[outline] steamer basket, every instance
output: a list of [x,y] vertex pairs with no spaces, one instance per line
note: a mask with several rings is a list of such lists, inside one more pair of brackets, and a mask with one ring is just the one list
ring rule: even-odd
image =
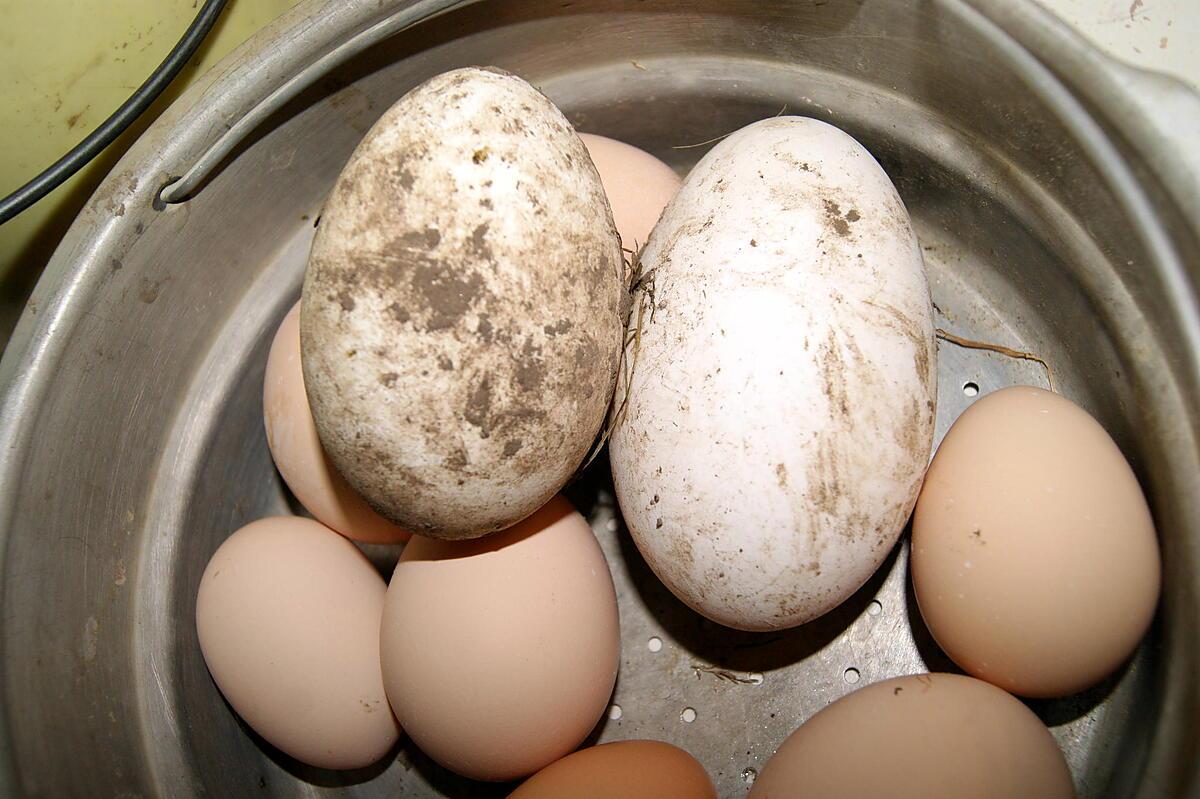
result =
[[[0,792],[33,796],[502,796],[508,787],[471,784],[435,766],[406,740],[378,767],[348,774],[312,770],[274,751],[239,722],[208,678],[193,631],[194,598],[207,556],[238,525],[291,507],[268,453],[261,415],[261,384],[271,333],[297,295],[315,218],[344,161],[372,121],[412,86],[436,72],[468,64],[498,64],[539,85],[580,128],[636,143],[684,172],[717,136],[781,111],[829,120],[861,140],[888,170],[913,215],[927,263],[938,324],[952,333],[1034,352],[1052,365],[1057,389],[1098,416],[1133,464],[1151,500],[1164,550],[1164,593],[1153,629],[1128,668],[1080,697],[1032,704],[1062,745],[1082,797],[1198,796],[1198,577],[1200,573],[1200,319],[1196,304],[1200,256],[1200,100],[1178,83],[1107,60],[1035,6],[998,0],[776,0],[509,2],[308,0],[227,59],[151,127],[100,188],[53,258],[0,365],[0,541],[2,548]],[[724,797],[739,797],[785,735],[826,704],[865,683],[904,673],[952,668],[924,630],[907,582],[905,542],[867,585],[835,612],[798,630],[768,635],[722,630],[691,613],[656,582],[623,530],[603,461],[569,491],[605,546],[620,598],[624,654],[613,707],[591,740],[655,737],[681,745],[703,760]],[[1041,365],[940,342],[938,436],[977,395],[1011,384],[1047,385]],[[397,553],[377,550],[381,568]]]

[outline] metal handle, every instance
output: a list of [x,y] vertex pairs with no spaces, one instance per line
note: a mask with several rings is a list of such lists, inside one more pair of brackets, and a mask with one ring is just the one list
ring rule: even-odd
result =
[[0,224],[4,223],[35,204],[89,163],[114,141],[147,110],[175,78],[203,43],[226,4],[227,0],[207,0],[183,35],[160,65],[118,109],[62,157],[9,195],[0,199]]
[[[273,39],[277,25],[298,32],[299,37],[341,43],[301,64],[283,65],[274,73],[256,77],[256,92],[230,94],[229,118],[234,120],[210,145],[181,176],[166,183],[159,192],[158,203],[182,203],[252,131],[273,113],[338,66],[379,42],[417,23],[478,1],[470,0],[311,0],[286,15],[255,38]],[[375,6],[374,12],[364,15],[363,6]],[[243,47],[255,48],[252,40]],[[299,53],[306,48],[293,48]],[[297,16],[304,21],[297,25]]]
[[1112,80],[1124,91],[1128,112],[1111,115],[1110,120],[1127,138],[1195,223],[1200,219],[1200,94],[1182,82],[1162,74],[1133,67],[1113,59],[1108,59]]
[[[1033,2],[1013,3],[1009,0],[968,0],[969,4],[1016,37],[1023,45],[1046,63],[1071,67],[1072,89],[1108,110],[1104,121],[1119,131],[1193,220],[1200,219],[1200,152],[1193,144],[1200,139],[1200,95],[1174,79],[1127,65],[1102,53],[1054,15]],[[302,38],[341,43],[301,64],[282,64],[272,73],[254,76],[257,91],[229,93],[225,129],[180,177],[167,182],[158,194],[160,203],[182,203],[254,129],[269,116],[329,72],[370,47],[412,25],[480,0],[312,0],[297,7],[258,36],[272,38],[275,26],[286,26]],[[1075,46],[1063,49],[1063,40],[1075,42]],[[243,47],[255,48],[253,40]]]
[[1129,65],[1099,50],[1065,22],[1035,2],[1014,3],[1009,0],[968,0],[969,4],[1016,39],[1021,45],[1047,66],[1079,97],[1089,104],[1089,113],[1126,143],[1141,164],[1152,172],[1155,178],[1185,212],[1194,229],[1200,234],[1200,147],[1200,95],[1193,88],[1169,76]]

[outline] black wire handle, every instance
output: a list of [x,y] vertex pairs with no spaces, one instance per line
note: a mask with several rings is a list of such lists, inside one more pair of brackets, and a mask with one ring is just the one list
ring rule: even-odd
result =
[[184,34],[164,60],[145,82],[106,120],[60,159],[24,185],[0,201],[0,224],[6,222],[37,202],[88,163],[110,144],[151,105],[193,56],[215,23],[228,0],[207,0]]

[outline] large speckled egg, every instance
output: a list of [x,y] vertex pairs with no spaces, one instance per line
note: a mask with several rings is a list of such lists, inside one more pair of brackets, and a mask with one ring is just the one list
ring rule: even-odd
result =
[[711,620],[744,630],[778,630],[802,624],[836,607],[864,583],[892,550],[913,508],[932,446],[936,390],[936,354],[931,306],[921,254],[907,211],[884,170],[864,147],[843,131],[814,119],[784,116],[755,123],[723,139],[694,167],[658,222],[640,258],[644,278],[638,286],[610,451],[613,477],[623,518],[646,561],[674,595]]
[[372,127],[346,164],[325,205],[302,287],[301,342],[305,382],[321,442],[337,469],[377,512],[404,528],[432,538],[473,538],[512,525],[548,501],[577,469],[600,429],[611,398],[622,345],[623,309],[629,304],[620,244],[599,178],[585,147],[560,111],[523,79],[497,70],[469,68],[438,75],[405,95]]

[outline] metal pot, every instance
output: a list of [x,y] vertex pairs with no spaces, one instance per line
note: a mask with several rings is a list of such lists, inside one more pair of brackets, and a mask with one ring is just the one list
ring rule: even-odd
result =
[[[363,131],[397,98],[430,74],[463,64],[499,64],[538,84],[581,128],[629,140],[685,171],[713,138],[781,110],[830,120],[861,140],[889,170],[914,218],[924,249],[941,328],[1037,354],[1052,366],[1057,389],[1095,413],[1123,448],[1151,498],[1164,552],[1165,592],[1153,630],[1131,663],[1111,680],[1078,698],[1033,704],[1060,740],[1083,797],[1194,796],[1200,783],[1197,629],[1200,624],[1200,330],[1196,264],[1200,262],[1200,100],[1177,83],[1108,61],[1035,6],[996,0],[790,0],[581,0],[547,3],[368,0],[309,0],[236,52],[170,109],[122,160],[76,222],[45,273],[0,366],[0,540],[2,544],[0,791],[37,796],[325,795],[332,787],[359,796],[502,795],[503,787],[472,786],[437,768],[406,741],[377,768],[337,775],[298,765],[256,738],[221,700],[199,656],[192,620],[197,581],[209,554],[236,526],[290,507],[268,455],[261,420],[261,381],[270,334],[298,292],[307,246],[325,194]],[[725,796],[738,796],[785,735],[824,704],[865,682],[926,668],[951,668],[929,639],[906,589],[904,545],[871,582],[831,616],[779,637],[736,633],[705,624],[657,585],[622,531],[601,466],[573,489],[609,555],[621,602],[624,649],[614,708],[593,739],[652,737],[675,741],[702,758]],[[1041,365],[941,343],[939,435],[977,392],[1015,383],[1047,384]]]

